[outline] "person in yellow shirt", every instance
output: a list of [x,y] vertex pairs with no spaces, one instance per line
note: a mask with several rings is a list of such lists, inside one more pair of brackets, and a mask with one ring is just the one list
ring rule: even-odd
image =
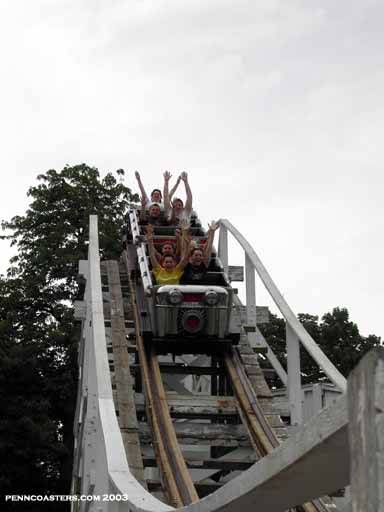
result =
[[168,284],[172,285],[179,284],[180,279],[183,274],[185,266],[187,265],[189,258],[190,250],[190,246],[184,246],[179,263],[176,263],[176,259],[174,255],[170,254],[164,255],[161,261],[157,257],[153,241],[153,225],[147,225],[147,235],[149,255],[151,260],[153,273],[156,279],[156,283],[160,285],[164,285]]

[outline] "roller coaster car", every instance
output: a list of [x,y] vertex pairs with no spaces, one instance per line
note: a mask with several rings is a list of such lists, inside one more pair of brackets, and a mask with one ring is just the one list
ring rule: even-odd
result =
[[174,337],[178,339],[195,339],[216,341],[225,340],[235,344],[240,340],[240,321],[233,306],[233,289],[229,287],[197,285],[163,285],[152,287],[153,311],[155,317],[152,323],[154,336],[162,339]]

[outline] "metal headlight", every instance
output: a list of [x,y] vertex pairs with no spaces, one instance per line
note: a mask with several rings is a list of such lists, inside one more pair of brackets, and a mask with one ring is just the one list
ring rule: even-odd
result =
[[174,305],[178,305],[182,303],[183,301],[183,294],[180,290],[176,289],[172,289],[174,290],[169,291],[167,298],[169,304]]
[[217,304],[219,299],[218,295],[215,291],[211,290],[209,290],[205,293],[205,297],[204,298],[207,305],[212,306],[216,305]]

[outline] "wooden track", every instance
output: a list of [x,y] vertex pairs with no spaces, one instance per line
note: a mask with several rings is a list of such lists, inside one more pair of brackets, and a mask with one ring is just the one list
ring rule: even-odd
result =
[[[184,370],[199,375],[210,375],[212,392],[216,394],[223,389],[226,396],[221,396],[221,412],[214,412],[213,407],[201,411],[201,402],[191,404],[190,395],[176,395],[172,398],[164,389],[159,362],[154,347],[145,347],[140,331],[140,316],[136,298],[136,285],[130,276],[132,268],[126,252],[120,268],[125,296],[125,306],[122,301],[120,309],[125,312],[125,324],[131,326],[129,338],[134,341],[139,364],[131,364],[132,376],[143,388],[145,399],[141,406],[135,399],[136,414],[147,420],[150,430],[140,421],[138,426],[142,448],[151,444],[156,458],[145,456],[138,462],[139,467],[157,467],[159,471],[159,481],[147,478],[144,485],[157,494],[161,488],[170,504],[177,507],[197,502],[199,498],[219,489],[224,484],[219,481],[213,485],[212,477],[216,478],[223,474],[237,474],[242,463],[234,459],[233,463],[225,458],[225,452],[241,449],[240,446],[248,446],[248,458],[254,461],[258,460],[272,452],[280,443],[279,437],[286,437],[286,430],[277,415],[265,414],[264,409],[272,413],[272,401],[270,392],[263,377],[254,352],[248,349],[244,339],[239,349],[228,349],[222,355],[214,354],[214,367],[184,366]],[[201,468],[211,475],[193,483],[193,476],[196,466],[188,457],[184,458],[179,442],[201,447],[209,445],[215,457],[199,463]],[[107,276],[104,289],[114,293],[110,281],[111,275],[115,275],[118,266],[117,262],[106,262]],[[306,512],[322,512],[329,510],[318,500],[313,503],[307,503],[299,508]],[[177,376],[177,370],[172,374],[172,363],[165,366],[167,376]],[[172,416],[176,422],[183,417],[188,423],[172,423]],[[235,396],[231,398],[227,393],[230,387]],[[111,321],[114,308],[111,300]],[[210,423],[195,423],[199,419]],[[116,376],[119,372],[118,366],[114,368]],[[233,403],[231,410],[225,402]],[[121,394],[118,388],[115,399]],[[225,415],[225,405],[230,414]],[[250,446],[255,451],[251,456]],[[175,400],[179,396],[177,407]]]
[[[153,348],[140,343],[140,287],[131,282],[131,269],[114,262],[102,263],[100,267],[96,219],[91,217],[89,259],[80,265],[87,284],[84,304],[79,306],[77,316],[82,322],[82,337],[79,354],[79,391],[75,422],[75,461],[72,494],[91,496],[107,495],[125,497],[124,502],[87,503],[78,501],[72,504],[72,512],[166,512],[173,509],[165,501],[187,512],[226,512],[262,510],[266,512],[303,511],[337,511],[331,501],[316,497],[333,492],[349,484],[351,470],[356,491],[351,494],[362,510],[384,510],[382,499],[382,427],[383,352],[377,350],[363,366],[351,389],[349,417],[346,395],[316,415],[305,425],[292,431],[284,425],[274,407],[272,396],[257,361],[257,357],[243,335],[237,349],[208,356],[158,357]],[[350,448],[348,441],[348,423],[357,445]],[[370,478],[368,484],[365,468],[369,468]],[[350,459],[352,455],[357,459],[351,467]]]

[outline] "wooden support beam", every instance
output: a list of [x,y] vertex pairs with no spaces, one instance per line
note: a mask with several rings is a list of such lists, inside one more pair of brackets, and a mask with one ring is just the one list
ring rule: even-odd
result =
[[286,324],[287,361],[288,377],[288,396],[290,411],[291,425],[300,425],[303,421],[303,411],[302,409],[303,395],[301,387],[300,358],[299,341],[296,334],[287,322]]
[[[184,445],[215,446],[233,447],[242,446],[248,447],[250,444],[249,437],[243,425],[237,425],[213,424],[198,422],[192,422],[187,421],[183,422],[175,422],[173,423],[179,442]],[[141,442],[147,444],[151,442],[150,429],[146,423],[139,423],[140,427],[140,438]],[[282,439],[287,439],[287,433],[285,428],[281,429],[277,428],[275,433]]]
[[[270,319],[270,314],[268,306],[255,306],[255,311],[251,313],[252,318],[256,318],[257,325],[262,324],[269,323]],[[237,306],[240,314],[240,318],[242,323],[248,323],[248,311],[246,306]]]
[[[171,363],[160,363],[160,369],[161,373],[167,374],[180,375],[216,375],[225,374],[224,370],[219,368],[205,367],[189,365],[186,365],[178,363],[175,364]],[[132,374],[140,371],[140,364],[134,364],[130,366]]]
[[[215,396],[183,395],[167,393],[167,401],[170,412],[174,417],[195,417],[224,416],[237,416],[236,402],[234,397],[224,396]],[[144,397],[142,394],[136,393],[136,406],[138,411],[140,412],[144,410]]]
[[228,266],[228,276],[231,282],[243,282],[244,280],[244,267],[242,266]]
[[256,325],[256,298],[255,275],[255,270],[253,265],[251,261],[247,255],[245,257],[246,287],[246,300],[247,320],[249,325]]
[[[186,460],[187,467],[191,469],[214,469],[219,471],[223,470],[228,471],[243,471],[247,469],[252,466],[254,462],[249,462],[241,460],[224,460],[221,458],[216,459],[212,458],[201,460],[192,460],[190,459]],[[144,457],[143,460],[145,467],[157,467],[157,462],[155,457]]]
[[351,478],[352,510],[356,512],[384,512],[384,348],[380,347],[372,350],[353,371],[348,381],[348,401],[349,433],[351,456]]
[[227,229],[223,226],[220,226],[219,237],[219,242],[218,249],[219,257],[223,266],[225,272],[229,271],[228,270],[228,233]]
[[[211,482],[203,483],[199,482],[194,484],[197,492],[198,492],[200,499],[218,490],[224,484],[217,483],[212,480]],[[149,492],[155,492],[161,490],[161,484],[160,480],[147,480]]]

